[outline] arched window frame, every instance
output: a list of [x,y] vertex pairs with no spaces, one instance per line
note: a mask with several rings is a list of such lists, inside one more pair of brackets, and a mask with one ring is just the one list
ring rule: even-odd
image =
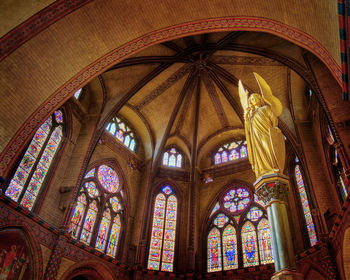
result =
[[[66,142],[67,134],[67,129],[68,117],[66,112],[63,108],[59,108],[52,113],[40,126],[35,132],[33,137],[30,142],[23,151],[19,161],[14,167],[12,173],[11,178],[8,183],[5,187],[5,195],[10,198],[13,199],[9,188],[13,181],[16,174],[19,169],[22,162],[27,153],[29,153],[29,149],[34,142],[34,139],[40,128],[51,118],[51,127],[48,134],[39,151],[35,158],[34,163],[24,183],[22,188],[17,198],[13,200],[20,204],[24,207],[29,209],[30,211],[37,212],[41,205],[45,194],[51,181],[52,176],[60,158],[64,146]],[[28,207],[22,203],[24,203],[24,197],[32,180],[34,180],[33,176],[36,171],[48,145],[51,137],[54,131],[58,127],[62,127],[62,137],[56,148],[52,159],[48,167],[47,172],[42,181],[39,188],[34,201],[31,207]],[[56,112],[61,112],[62,119],[62,123],[59,123],[56,119]]]
[[[89,167],[83,178],[79,191],[77,195],[77,199],[83,194],[85,195],[88,201],[81,219],[81,225],[77,232],[73,238],[78,240],[87,245],[94,248],[98,251],[114,258],[118,258],[121,254],[123,244],[125,228],[126,228],[126,222],[125,218],[127,209],[126,187],[124,178],[118,165],[113,161],[103,161]],[[119,189],[115,192],[108,192],[102,185],[98,178],[98,171],[99,167],[104,165],[107,166],[114,170],[119,179]],[[97,201],[97,214],[91,231],[92,233],[89,242],[81,241],[83,229],[89,206],[93,201]],[[109,208],[111,217],[107,232],[107,238],[103,249],[102,250],[97,247],[97,243],[99,236],[100,225],[103,218],[103,214]],[[112,227],[114,220],[118,215],[120,219],[120,227],[119,234],[116,246],[116,250],[114,255],[109,254],[108,250],[108,246],[111,240]],[[99,192],[97,196],[93,198],[90,197],[85,187],[87,182],[93,182]],[[112,206],[110,199],[116,197],[122,208],[116,211],[115,211]],[[72,211],[68,231],[72,236],[72,221],[77,203],[76,202]],[[94,174],[88,177],[89,173],[94,169]]]
[[320,119],[321,131],[323,147],[328,169],[331,180],[335,187],[340,205],[342,205],[345,201],[350,192],[350,186],[344,182],[347,182],[346,177],[344,173],[344,169],[340,159],[336,148],[337,144],[332,130],[330,125],[327,119],[324,115],[320,113]]
[[[213,165],[219,165],[224,164],[231,163],[237,160],[243,159],[247,159],[248,157],[248,150],[246,142],[246,140],[242,139],[240,140],[232,140],[223,144],[222,144],[211,153],[212,166]],[[234,152],[238,153],[238,158],[231,158],[231,153],[232,153]],[[223,154],[226,153],[227,160],[223,162]],[[242,149],[245,149],[245,156],[243,156]],[[235,147],[229,147],[232,145],[238,145]]]
[[[135,131],[131,125],[124,118],[119,116],[114,116],[107,125],[105,129],[107,131],[114,136],[115,139],[121,143],[126,147],[132,152],[136,153],[138,149],[139,144],[136,136]],[[123,140],[119,139],[117,134],[120,131],[124,132],[122,134]],[[130,139],[128,143],[126,143],[126,138],[129,137],[128,139]],[[134,141],[134,147],[132,150],[132,141]],[[126,128],[124,129],[120,127],[122,125]],[[114,126],[115,130],[111,128]]]
[[[168,185],[172,189],[172,193],[167,196],[167,198],[173,195],[176,197],[177,201],[176,225],[175,234],[175,245],[173,263],[173,268],[172,272],[176,271],[177,263],[177,257],[179,254],[178,249],[179,251],[179,237],[178,239],[180,228],[179,223],[181,219],[180,215],[181,209],[181,195],[175,182],[165,181],[157,185],[152,194],[151,205],[149,215],[150,218],[148,222],[149,228],[148,237],[149,235],[147,249],[145,259],[146,257],[146,266],[149,270],[149,258],[151,245],[153,226],[155,204],[157,196],[161,193],[163,188]],[[159,265],[159,269],[154,271],[161,271],[162,258],[163,248],[161,248],[161,256]],[[163,234],[162,247],[164,244],[164,236]],[[165,228],[165,218],[164,220],[163,231]]]
[[[297,199],[298,206],[299,210],[299,215],[303,224],[302,229],[303,237],[306,247],[312,246],[316,244],[318,239],[318,234],[314,216],[313,215],[313,209],[315,209],[312,195],[310,191],[309,185],[309,181],[306,175],[301,159],[296,156],[293,156],[291,165],[290,172],[292,179],[291,181],[294,183],[294,192]],[[301,174],[308,203],[310,209],[310,213],[314,229],[316,236],[316,241],[311,241],[307,225],[306,217],[302,203],[301,196],[302,194],[300,193],[296,175],[296,166],[298,166]]]
[[[238,267],[232,269],[240,269],[244,268],[243,257],[242,234],[241,232],[244,225],[249,221],[254,225],[256,232],[256,236],[258,260],[258,265],[264,265],[261,260],[259,247],[260,249],[258,227],[259,223],[264,219],[268,220],[266,211],[263,202],[259,200],[257,196],[253,194],[251,188],[244,184],[240,183],[232,183],[223,190],[211,205],[207,221],[204,240],[205,240],[203,253],[205,267],[205,271],[209,273],[209,257],[208,238],[209,234],[213,228],[217,228],[220,233],[220,240],[221,244],[220,248],[221,252],[221,269],[216,271],[224,271],[224,264],[223,233],[225,229],[229,224],[234,226],[236,233],[236,241],[237,249],[236,247],[238,262]],[[233,213],[226,209],[223,202],[224,198],[229,191],[235,188],[244,188],[249,192],[250,201],[247,206],[243,210]],[[249,211],[255,207],[262,211],[262,214],[257,221],[252,221],[247,218]],[[214,224],[214,221],[219,214],[223,214],[229,219],[222,228],[220,228]],[[272,240],[270,240],[271,244]]]
[[[185,157],[183,152],[177,147],[173,145],[166,148],[165,151],[162,156],[162,166],[173,168],[185,168]],[[173,154],[175,157],[175,166],[168,165],[170,164],[170,154]],[[165,162],[166,154],[167,152],[168,156],[168,157],[166,161]],[[172,149],[175,149],[175,153],[171,153]],[[181,163],[181,166],[178,166],[179,161]],[[180,160],[179,159],[179,157],[181,157]],[[168,163],[165,163],[166,162]]]

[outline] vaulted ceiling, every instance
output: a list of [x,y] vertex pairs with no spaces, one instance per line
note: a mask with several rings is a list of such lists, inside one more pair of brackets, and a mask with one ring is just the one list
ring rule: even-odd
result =
[[285,107],[280,119],[280,126],[286,135],[295,139],[295,121],[307,119],[305,93],[307,83],[299,76],[309,72],[305,61],[306,51],[284,40],[265,33],[245,32],[221,32],[187,37],[163,43],[146,49],[113,66],[102,75],[107,94],[107,102],[102,117],[105,121],[117,112],[133,126],[144,147],[145,159],[153,157],[154,162],[158,160],[161,151],[168,145],[175,145],[184,151],[189,161],[196,160],[203,167],[208,166],[210,160],[208,156],[216,146],[232,139],[244,139],[243,112],[239,99],[237,86],[239,78],[250,92],[260,92],[252,72],[257,72],[265,79]]

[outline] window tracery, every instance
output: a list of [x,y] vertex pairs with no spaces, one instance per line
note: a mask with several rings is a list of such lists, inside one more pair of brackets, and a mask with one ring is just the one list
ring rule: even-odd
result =
[[112,257],[116,257],[120,240],[121,232],[122,228],[123,210],[122,188],[119,176],[116,171],[107,165],[103,164],[93,168],[86,173],[78,195],[77,203],[73,211],[71,220],[68,231],[73,237],[88,245],[93,246],[98,250]]
[[48,173],[52,164],[63,141],[64,135],[64,115],[62,110],[57,110],[39,127],[31,141],[6,190],[4,194],[31,211],[41,191]]
[[175,248],[177,216],[177,210],[178,204],[176,195],[173,190],[173,187],[169,185],[164,185],[156,197],[154,203],[153,218],[148,260],[148,269],[166,271],[172,272],[173,270]]
[[246,141],[242,140],[238,141],[233,141],[229,143],[222,145],[215,153],[213,162],[217,165],[218,164],[224,163],[235,160],[245,158],[247,157],[247,145]]
[[114,117],[108,124],[106,127],[106,130],[111,133],[114,137],[124,144],[127,148],[134,152],[135,152],[136,148],[136,142],[134,134],[130,127],[126,124],[126,122],[122,120],[118,117]]
[[183,155],[174,147],[170,147],[163,155],[163,165],[166,166],[172,167],[176,167],[180,168],[183,167]]
[[254,197],[252,193],[245,186],[234,186],[222,195],[211,211],[210,218],[210,223],[207,238],[207,271],[211,272],[234,269],[259,265],[273,263],[270,228],[264,208]]

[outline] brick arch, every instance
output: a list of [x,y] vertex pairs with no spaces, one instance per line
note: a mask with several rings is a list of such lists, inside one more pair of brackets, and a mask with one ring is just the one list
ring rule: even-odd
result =
[[85,261],[87,262],[77,263],[68,268],[66,272],[61,276],[60,280],[71,280],[78,276],[83,276],[89,280],[96,280],[100,279],[109,280],[115,280],[114,274],[110,268],[106,265],[101,262],[93,261]]
[[26,144],[35,130],[46,117],[55,109],[66,102],[74,93],[78,89],[113,65],[121,61],[127,57],[155,44],[191,35],[213,32],[228,31],[236,31],[240,30],[247,31],[264,32],[272,34],[285,39],[308,50],[319,58],[327,67],[333,75],[337,82],[341,85],[341,70],[328,51],[316,40],[311,36],[297,29],[285,24],[271,19],[256,17],[225,17],[219,18],[203,19],[186,23],[175,25],[151,32],[133,40],[103,56],[87,67],[64,84],[29,117],[6,146],[0,157],[0,174],[6,176],[14,161],[24,144]]

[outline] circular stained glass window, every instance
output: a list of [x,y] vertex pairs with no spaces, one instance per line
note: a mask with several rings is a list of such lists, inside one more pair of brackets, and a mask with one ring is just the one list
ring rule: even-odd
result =
[[117,174],[113,169],[105,165],[101,165],[98,169],[98,178],[102,186],[106,191],[111,192],[115,192],[119,190],[119,184],[120,184],[118,175]]
[[237,189],[232,189],[228,192],[226,194],[224,197],[223,201],[224,207],[228,210],[233,213],[238,212],[240,212],[246,208],[250,202],[250,195],[248,191],[244,188],[235,188]]

